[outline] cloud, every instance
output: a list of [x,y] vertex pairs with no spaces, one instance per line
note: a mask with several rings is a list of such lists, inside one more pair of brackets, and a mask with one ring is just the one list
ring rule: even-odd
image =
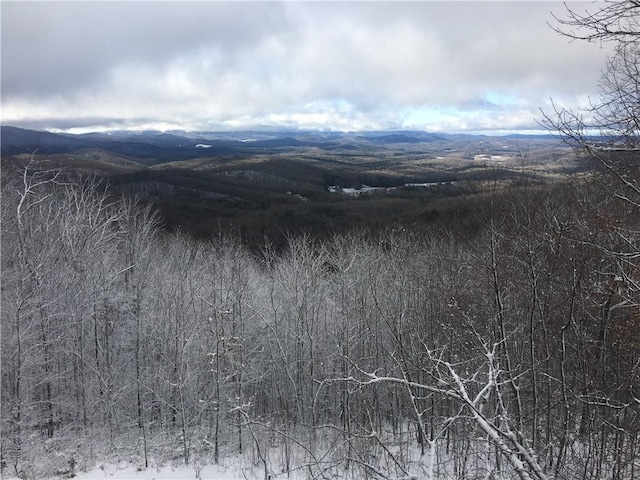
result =
[[595,91],[606,52],[593,45],[569,42],[549,29],[550,11],[562,12],[559,2],[468,2],[6,2],[2,2],[2,97],[3,123],[44,128],[163,127],[193,129],[251,128],[258,125],[347,130],[397,128],[503,129],[535,125],[538,108],[552,97],[562,97],[574,103]]

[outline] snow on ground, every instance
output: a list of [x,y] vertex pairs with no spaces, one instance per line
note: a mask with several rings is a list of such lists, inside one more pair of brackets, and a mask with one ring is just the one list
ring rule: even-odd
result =
[[[72,478],[75,480],[204,480],[240,480],[262,478],[263,472],[244,469],[238,465],[228,466],[204,465],[199,464],[174,466],[164,466],[160,468],[152,468],[142,469],[129,463],[122,462],[117,464],[102,465],[86,472],[78,472],[72,477],[68,474],[53,475],[40,480],[60,480]],[[20,480],[15,476],[2,476],[6,480]]]

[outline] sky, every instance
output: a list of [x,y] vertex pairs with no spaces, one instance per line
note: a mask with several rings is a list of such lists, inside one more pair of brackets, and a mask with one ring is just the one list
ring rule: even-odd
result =
[[[333,131],[396,130],[480,133],[540,130],[541,109],[549,111],[551,101],[577,109],[598,95],[598,81],[607,56],[606,46],[571,40],[555,33],[549,24],[558,25],[553,16],[566,17],[566,6],[560,1],[294,1],[194,1],[132,1],[79,2],[3,0],[0,4],[1,28],[1,124],[34,129],[77,133],[115,129],[221,131],[251,129],[291,129]],[[569,2],[571,9],[597,11],[598,3]]]

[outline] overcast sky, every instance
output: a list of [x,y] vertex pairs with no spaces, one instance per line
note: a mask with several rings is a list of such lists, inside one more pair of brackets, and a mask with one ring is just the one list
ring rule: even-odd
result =
[[[230,130],[263,127],[338,130],[414,129],[431,131],[466,132],[538,129],[539,108],[548,108],[550,97],[564,105],[577,106],[597,95],[597,83],[607,55],[600,45],[569,41],[553,32],[548,23],[555,24],[551,11],[562,17],[566,9],[561,2],[460,1],[386,2],[111,2],[1,1],[2,124],[41,129],[79,131],[131,128],[136,129]],[[597,10],[597,3],[571,3],[573,10]]]

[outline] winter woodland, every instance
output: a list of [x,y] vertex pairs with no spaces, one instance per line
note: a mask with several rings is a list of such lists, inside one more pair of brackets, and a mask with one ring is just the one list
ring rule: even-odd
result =
[[285,250],[247,248],[238,234],[204,240],[162,230],[150,206],[129,199],[111,197],[98,183],[36,168],[34,164],[5,165],[2,174],[2,473],[26,477],[74,474],[105,462],[127,460],[142,469],[161,464],[222,465],[232,461],[263,478],[487,478],[556,479],[638,478],[640,415],[640,319],[637,300],[637,207],[626,197],[610,195],[618,183],[607,176],[542,188],[532,186],[506,191],[498,184],[488,186],[488,200],[475,205],[480,228],[464,234],[448,229],[421,236],[399,229],[380,235],[349,232],[321,242],[304,235],[291,237]]

